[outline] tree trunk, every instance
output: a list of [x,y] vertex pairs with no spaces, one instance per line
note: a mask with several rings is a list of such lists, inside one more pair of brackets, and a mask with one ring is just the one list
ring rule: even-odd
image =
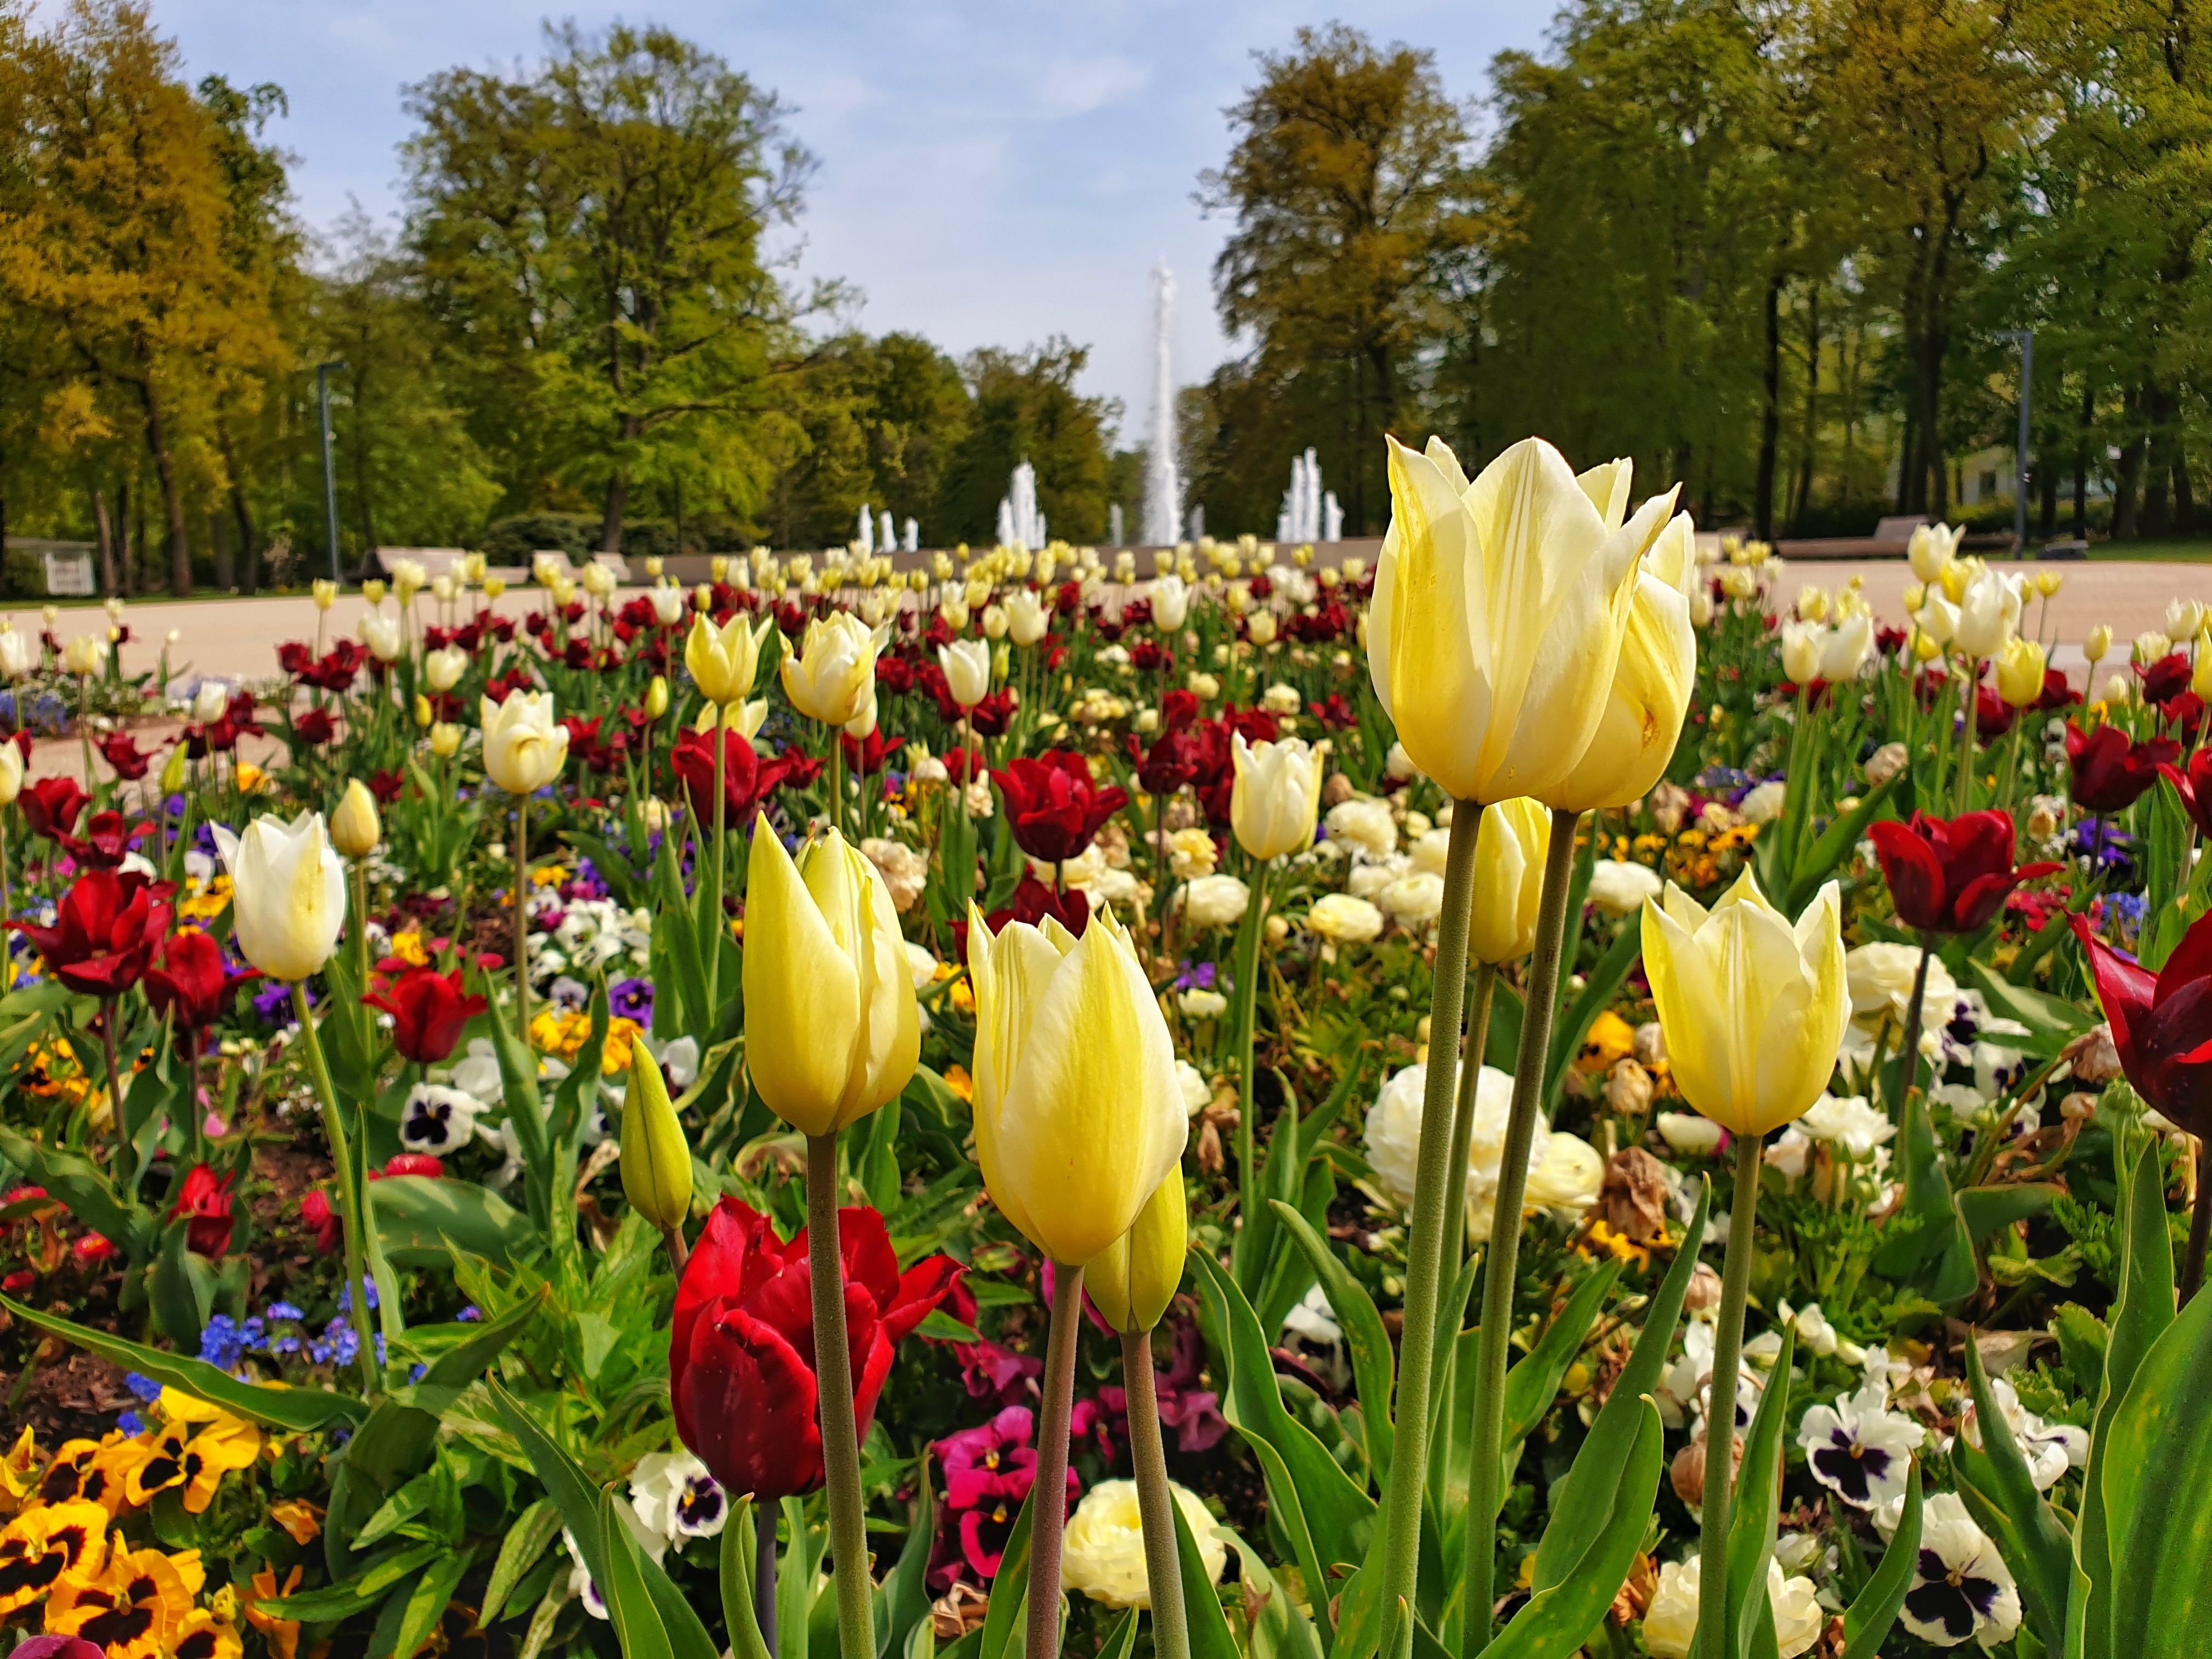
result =
[[250,597],[258,592],[260,580],[261,551],[251,507],[241,484],[234,483],[231,494],[233,512],[238,525],[240,548],[244,562],[240,586],[243,593]]
[[2124,402],[2133,434],[2121,452],[2118,460],[2112,533],[2114,539],[2130,539],[2138,535],[2138,493],[2148,441],[2142,422],[2142,400],[2140,389],[2130,392]]
[[1895,512],[1901,515],[1917,511],[1917,500],[1913,482],[1916,471],[1921,465],[1918,446],[1918,432],[1914,405],[1908,404],[1903,425],[1895,501]]
[[1808,367],[1802,451],[1793,495],[1790,519],[1794,531],[1802,536],[1809,513],[1818,436],[1818,413],[1821,352],[1821,337],[1819,319],[1820,284],[1814,282],[1808,296],[1806,342]]
[[1925,492],[1920,504],[1932,520],[1942,520],[1948,514],[1951,493],[1941,437],[1940,408],[1942,365],[1948,343],[1941,331],[1932,330],[1923,341],[1917,366],[1920,408],[1918,424],[1923,456],[1919,483]]
[[2058,464],[2046,453],[2039,459],[2035,476],[2039,497],[2039,534],[2047,539],[2055,533],[2057,502]]
[[137,551],[143,541],[143,506],[137,507],[137,520],[134,526],[134,507],[130,484],[127,479],[118,486],[117,524],[119,538],[120,592],[125,597],[135,597],[137,588]]
[[1780,299],[1784,279],[1778,273],[1770,278],[1764,300],[1765,355],[1763,381],[1764,398],[1755,485],[1754,513],[1755,533],[1759,539],[1771,542],[1773,537],[1774,492],[1778,447],[1781,348]]
[[228,592],[234,588],[234,574],[232,550],[222,513],[219,509],[210,515],[209,522],[210,544],[212,556],[215,585],[219,592]]
[[100,568],[100,585],[103,593],[113,597],[121,592],[117,565],[114,541],[105,489],[95,487],[93,497]]
[[623,526],[629,482],[628,469],[618,465],[609,479],[603,523],[602,551],[610,554],[619,554]]
[[149,387],[141,386],[141,394],[147,419],[147,437],[162,488],[168,536],[170,592],[176,598],[188,598],[192,591],[191,569],[180,477],[167,438],[167,426],[158,402]]
[[2173,429],[2174,400],[2171,392],[2154,386],[2145,388],[2145,406],[2150,422],[2147,449],[2148,472],[2143,483],[2141,523],[2143,534],[2154,536],[2166,534],[2172,529],[2168,491],[2173,461]]
[[2194,526],[2193,489],[2183,436],[2177,430],[2172,445],[2172,471],[2174,520],[2177,530],[2184,535],[2192,532]]
[[2090,454],[2089,441],[2094,418],[2094,382],[2085,374],[2077,428],[2073,497],[2073,533],[2077,539],[2086,539],[2087,530],[2086,512]]

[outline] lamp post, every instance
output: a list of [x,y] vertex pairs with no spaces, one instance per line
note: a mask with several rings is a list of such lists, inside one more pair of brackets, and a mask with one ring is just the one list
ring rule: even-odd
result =
[[2005,331],[2002,337],[2019,343],[2021,354],[2015,489],[2015,532],[2020,549],[2024,554],[2027,538],[2033,357],[2034,333],[2032,330]]
[[329,375],[334,371],[347,371],[350,366],[341,360],[320,363],[317,368],[319,413],[322,460],[325,489],[326,519],[331,575],[333,581],[342,581],[339,564],[337,508],[336,504],[334,465],[329,392]]

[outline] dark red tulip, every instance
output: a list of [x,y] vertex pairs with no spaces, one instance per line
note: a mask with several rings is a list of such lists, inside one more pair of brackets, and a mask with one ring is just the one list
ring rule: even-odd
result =
[[35,834],[52,838],[70,834],[90,798],[73,777],[56,776],[40,780],[27,786],[18,799],[26,819]]
[[2039,712],[2048,712],[2079,704],[2083,701],[2082,694],[2071,689],[2067,675],[2062,670],[2048,669],[2045,672],[2042,693],[2032,708]]
[[2176,651],[2151,664],[2137,665],[2136,672],[2142,683],[2142,694],[2146,702],[2163,706],[2189,690],[2194,667],[2185,653]]
[[150,822],[128,826],[120,813],[112,809],[97,812],[88,821],[83,836],[58,834],[52,839],[80,864],[94,869],[118,869],[137,842],[154,832]]
[[2069,721],[2064,743],[2073,771],[2073,799],[2091,812],[2112,813],[2129,808],[2157,781],[2160,767],[2179,758],[2180,744],[2171,738],[2160,738],[2137,742],[2116,725],[2104,724],[2087,734]]
[[232,994],[240,986],[260,977],[258,970],[229,973],[219,945],[210,934],[196,930],[185,930],[167,939],[158,963],[143,976],[147,997],[156,1014],[169,1017],[177,1030],[198,1031],[213,1024],[228,1010]]
[[2075,914],[2070,924],[2087,951],[2099,995],[2126,1079],[2142,1097],[2179,1127],[2201,1137],[2212,1133],[2212,915],[2197,919],[2155,975],[2109,948],[2095,937],[2086,917]]
[[1047,862],[1058,863],[1082,855],[1099,830],[1130,799],[1125,789],[1096,785],[1085,757],[1072,751],[1048,750],[1042,757],[1018,759],[993,775],[1006,798],[1010,825],[1017,843],[1029,855]]
[[170,923],[169,884],[151,883],[142,874],[94,868],[82,874],[62,897],[54,927],[44,927],[12,919],[3,925],[29,937],[58,980],[82,994],[106,998],[119,996],[144,976]]
[[2056,872],[2062,866],[2050,861],[2014,868],[2014,827],[2008,813],[1983,810],[1946,820],[1916,812],[1908,824],[1890,820],[1875,823],[1869,830],[1900,920],[1921,931],[1961,934],[1977,931],[1994,917],[2010,892],[2022,882]]
[[[671,1392],[678,1434],[729,1493],[767,1498],[811,1493],[823,1483],[806,1234],[781,1243],[769,1219],[732,1197],[722,1198],[688,1261],[678,1292],[672,1329]],[[871,1208],[841,1209],[839,1218],[849,1352],[858,1427],[864,1438],[896,1346],[947,1296],[964,1268],[945,1255],[927,1257],[901,1275],[881,1215]]]
[[[1055,920],[1073,936],[1081,938],[1092,915],[1088,900],[1080,890],[1071,889],[1058,892],[1033,875],[1025,875],[1018,885],[1008,906],[989,913],[986,920],[994,936],[1011,922],[1021,922],[1036,927],[1048,917]],[[951,922],[959,959],[965,961],[968,949],[968,922],[957,917]]]
[[[1137,780],[1147,795],[1166,796],[1174,794],[1195,776],[1199,761],[1198,746],[1191,738],[1179,732],[1164,731],[1155,739],[1149,750],[1138,755]],[[1134,737],[1130,739],[1133,754],[1137,750]]]
[[331,716],[324,709],[312,708],[300,714],[293,722],[294,734],[310,747],[320,746],[332,741],[336,735],[336,726]]
[[1978,741],[1985,747],[2009,733],[2018,713],[1992,686],[1980,685],[1976,690],[1976,730]]
[[343,1224],[326,1193],[318,1188],[306,1194],[301,1200],[301,1212],[302,1221],[314,1235],[319,1253],[327,1257],[337,1252],[342,1241]]
[[134,740],[128,732],[116,732],[102,738],[98,745],[101,754],[121,781],[134,781],[143,778],[149,768],[149,757],[138,750]]
[[395,1021],[394,1044],[403,1058],[423,1065],[437,1064],[448,1057],[457,1045],[470,1018],[484,1012],[489,1006],[486,999],[465,993],[459,971],[447,975],[426,966],[411,969],[388,990],[363,995],[362,1003],[390,1013]]
[[210,1259],[220,1259],[229,1249],[233,1232],[231,1175],[217,1176],[207,1164],[198,1164],[186,1173],[172,1210],[173,1218],[187,1218],[187,1245],[192,1252]]
[[864,739],[856,739],[848,733],[840,733],[845,766],[856,777],[872,775],[883,771],[892,757],[904,746],[905,739],[889,735],[879,726]]
[[2212,750],[2200,750],[2190,755],[2182,769],[2169,763],[2160,763],[2158,769],[2173,788],[2200,834],[2212,836]]
[[[762,756],[739,732],[727,728],[720,733],[724,749],[722,781],[726,825],[734,828],[749,827],[762,804],[792,775],[793,768],[784,757]],[[670,761],[684,785],[691,811],[699,823],[711,826],[714,821],[714,740],[712,734],[686,732],[677,739]]]

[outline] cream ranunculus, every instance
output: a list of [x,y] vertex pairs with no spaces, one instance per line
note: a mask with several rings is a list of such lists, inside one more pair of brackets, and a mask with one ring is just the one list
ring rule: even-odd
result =
[[1424,927],[1435,921],[1441,913],[1444,888],[1443,878],[1424,871],[1413,870],[1389,882],[1376,894],[1376,901],[1382,910],[1408,929]]
[[781,669],[787,696],[799,713],[829,725],[844,726],[859,716],[874,696],[876,656],[889,637],[889,626],[872,631],[850,611],[838,611],[808,622],[798,653],[786,655]]
[[742,611],[718,629],[704,612],[696,614],[684,646],[684,663],[705,699],[720,706],[742,702],[750,694],[757,674],[759,649],[773,622],[764,616],[757,628]]
[[1664,882],[1656,871],[1638,863],[1607,859],[1595,862],[1586,896],[1605,915],[1620,917],[1638,910],[1647,898],[1656,897],[1663,890]]
[[777,1115],[810,1136],[827,1135],[873,1112],[900,1092],[911,1079],[919,1054],[920,1014],[893,899],[878,869],[835,830],[802,848],[795,864],[763,817],[755,825],[749,857],[743,981],[748,1034],[746,1062],[752,1085]]
[[1552,822],[1550,811],[1529,798],[1519,797],[1483,808],[1475,854],[1474,899],[1468,946],[1472,959],[1496,965],[1527,955],[1533,947]]
[[[1919,946],[1889,941],[1875,941],[1850,949],[1844,959],[1845,980],[1853,1018],[1871,1028],[1887,1018],[1901,1024],[1909,1017],[1920,956]],[[1957,989],[1956,982],[1940,957],[1929,956],[1923,1010],[1947,1009]],[[1932,1023],[1941,1024],[1948,1018],[1947,1012]]]
[[1210,874],[1192,878],[1177,888],[1173,902],[1181,911],[1185,925],[1202,929],[1231,926],[1241,921],[1249,903],[1249,888],[1240,878],[1226,874]]
[[1309,914],[1306,925],[1315,933],[1334,944],[1369,942],[1380,935],[1385,920],[1380,909],[1370,901],[1343,893],[1328,893],[1316,899]]
[[1533,438],[1510,447],[1470,483],[1448,447],[1433,438],[1424,454],[1389,441],[1393,515],[1382,554],[1367,636],[1370,671],[1377,694],[1412,761],[1455,798],[1488,802],[1527,794],[1546,799],[1576,771],[1607,713],[1638,589],[1642,556],[1668,520],[1673,490],[1626,515],[1630,465],[1620,460],[1577,477],[1556,448]]
[[1312,844],[1322,781],[1324,755],[1298,738],[1249,744],[1240,732],[1232,736],[1233,780],[1231,817],[1236,838],[1247,853],[1262,863]]
[[305,811],[289,823],[270,814],[256,818],[240,836],[220,823],[211,826],[223,863],[233,880],[233,921],[236,943],[248,962],[272,979],[287,982],[304,981],[324,968],[335,950],[347,910],[343,864],[330,841],[321,813]]
[[1735,1134],[1762,1135],[1798,1117],[1817,1101],[1833,1073],[1850,1009],[1840,928],[1839,886],[1827,883],[1795,926],[1768,902],[1749,867],[1710,912],[1669,882],[1660,900],[1646,900],[1642,925],[1644,963],[1664,1035],[1672,1079],[1692,1107]]
[[558,777],[568,755],[569,733],[556,720],[551,693],[511,691],[502,703],[495,704],[487,697],[480,701],[483,766],[493,783],[510,794],[527,797]]
[[[1095,1484],[1085,1494],[1065,1527],[1061,1562],[1062,1584],[1110,1607],[1151,1607],[1137,1487],[1132,1480],[1109,1480]],[[1227,1547],[1216,1534],[1215,1522],[1198,1496],[1172,1481],[1170,1488],[1197,1546],[1210,1581],[1218,1583],[1226,1564]]]
[[994,936],[981,912],[970,905],[968,955],[975,998],[974,1119],[977,1157],[989,1195],[1014,1225],[1055,1261],[1087,1264],[1122,1237],[1179,1162],[1188,1132],[1171,1036],[1127,935],[1109,909],[1096,911],[1079,940],[1048,917],[1042,928],[1012,921]]
[[[1656,1659],[1689,1659],[1695,1647],[1699,1602],[1701,1562],[1695,1554],[1682,1561],[1662,1565],[1656,1589],[1643,1623],[1644,1644]],[[1769,1558],[1767,1578],[1768,1601],[1773,1615],[1774,1634],[1779,1659],[1795,1659],[1813,1647],[1827,1625],[1827,1614],[1816,1600],[1816,1587],[1808,1577],[1785,1577],[1779,1563]]]
[[1324,822],[1332,842],[1348,842],[1375,859],[1387,858],[1396,849],[1397,825],[1389,805],[1383,801],[1355,798],[1341,801],[1330,809]]
[[960,639],[939,647],[939,664],[953,701],[964,709],[975,707],[989,694],[991,677],[991,655],[988,643],[980,639]]
[[[1425,1115],[1425,1062],[1418,1062],[1389,1078],[1368,1115],[1364,1134],[1367,1153],[1381,1188],[1400,1204],[1411,1206],[1418,1178],[1419,1139]],[[1512,1077],[1486,1065],[1479,1076],[1464,1192],[1469,1237],[1479,1243],[1489,1238],[1512,1100]],[[1553,1132],[1540,1117],[1529,1146],[1525,1207],[1579,1212],[1595,1200],[1603,1173],[1603,1161],[1589,1145],[1565,1132]]]

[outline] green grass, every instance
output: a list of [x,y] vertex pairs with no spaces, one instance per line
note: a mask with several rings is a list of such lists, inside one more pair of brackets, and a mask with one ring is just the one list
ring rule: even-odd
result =
[[2212,562],[2212,538],[2160,538],[2114,542],[2093,542],[2088,555],[2095,562]]

